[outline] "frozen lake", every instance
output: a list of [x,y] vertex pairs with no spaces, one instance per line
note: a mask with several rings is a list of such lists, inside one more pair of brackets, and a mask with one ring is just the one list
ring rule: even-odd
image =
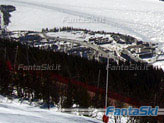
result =
[[46,27],[50,28],[57,27],[70,26],[90,29],[93,30],[103,30],[113,32],[117,32],[134,36],[145,41],[149,41],[162,42],[164,41],[164,2],[157,0],[115,0],[86,0],[88,1],[80,0],[75,0],[77,1],[71,0],[30,0],[0,0],[0,4],[8,4],[16,6],[17,10],[12,13],[11,22],[8,28],[10,30],[32,30],[41,31],[41,29]]

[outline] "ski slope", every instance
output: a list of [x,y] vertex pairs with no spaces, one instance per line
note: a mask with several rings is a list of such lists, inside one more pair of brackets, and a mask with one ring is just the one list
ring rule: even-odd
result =
[[27,102],[21,103],[16,100],[16,99],[12,101],[0,95],[0,123],[102,123],[101,121],[90,118],[68,114],[64,113],[56,112],[55,109],[48,110],[44,109],[40,109],[39,107],[30,106]]
[[113,32],[117,32],[134,36],[145,41],[160,42],[164,42],[164,2],[157,0],[38,0],[0,0],[0,4],[8,4],[16,6],[17,9],[18,10],[12,13],[11,23],[7,29],[14,30],[34,30],[39,31],[43,28],[49,28],[66,26],[70,26],[90,29],[93,30],[103,30]]

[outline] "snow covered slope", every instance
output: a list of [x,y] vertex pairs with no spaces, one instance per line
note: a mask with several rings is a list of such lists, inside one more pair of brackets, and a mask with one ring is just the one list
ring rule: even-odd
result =
[[48,110],[42,109],[23,103],[22,104],[16,100],[15,100],[11,102],[11,100],[8,100],[2,96],[0,96],[0,123],[102,123],[102,122],[97,120],[85,117],[73,115],[71,115],[63,113],[57,112],[52,109],[53,110]]
[[75,27],[86,28],[94,30],[104,30],[112,32],[119,32],[124,34],[128,34],[140,38],[145,41],[153,41],[160,42],[164,41],[164,2],[157,0],[0,0],[0,4],[9,4],[17,6],[17,11],[13,12],[11,20],[12,22],[9,26],[9,30],[35,30],[39,31],[43,28],[52,28],[55,26],[59,27],[66,26],[71,26]]

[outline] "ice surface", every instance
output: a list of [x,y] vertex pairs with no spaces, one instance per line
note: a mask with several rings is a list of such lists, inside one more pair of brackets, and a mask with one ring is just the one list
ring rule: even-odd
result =
[[49,28],[67,26],[71,26],[75,27],[86,28],[94,30],[103,30],[113,32],[119,32],[124,34],[128,34],[139,38],[145,41],[149,41],[162,42],[164,41],[164,2],[157,0],[38,0],[0,0],[0,4],[9,4],[17,6],[17,11],[13,12],[11,20],[13,22],[9,26],[9,30],[35,30],[39,31],[43,28]]

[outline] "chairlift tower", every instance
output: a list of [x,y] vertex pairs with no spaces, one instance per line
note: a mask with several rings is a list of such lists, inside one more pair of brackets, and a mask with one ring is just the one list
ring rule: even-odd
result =
[[106,88],[105,101],[105,108],[109,107],[108,106],[108,95],[109,97],[108,92],[108,88],[109,74],[109,57],[108,55],[106,68],[107,73],[106,78]]

